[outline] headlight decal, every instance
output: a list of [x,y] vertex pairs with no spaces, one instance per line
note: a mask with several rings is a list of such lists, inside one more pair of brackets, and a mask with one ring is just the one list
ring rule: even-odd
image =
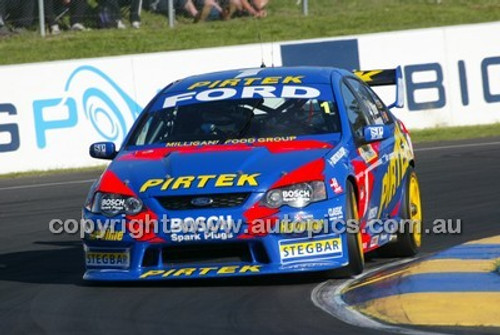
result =
[[112,171],[108,169],[103,174],[98,182],[98,187],[97,187],[92,206],[92,212],[97,213],[97,205],[100,204],[97,200],[99,194],[114,194],[124,198],[124,201],[112,202],[106,204],[111,206],[109,210],[117,210],[116,205],[120,205],[123,204],[124,214],[126,215],[127,225],[127,231],[132,232],[142,229],[144,233],[139,236],[142,236],[135,239],[141,241],[147,241],[151,243],[161,243],[166,242],[161,237],[157,236],[153,227],[145,227],[150,225],[151,222],[158,219],[157,215],[142,204],[142,202],[135,192]]
[[278,208],[285,205],[295,208],[302,208],[313,202],[325,200],[327,196],[324,181],[325,160],[321,158],[304,165],[297,169],[285,175],[273,185],[269,191],[264,196],[260,201],[264,206],[270,208]]
[[[277,218],[276,214],[280,212],[279,207],[272,208],[263,204],[263,199],[267,198],[270,200],[274,199],[279,202],[278,195],[270,194],[268,193],[274,190],[291,186],[296,184],[305,183],[309,183],[315,180],[319,183],[324,185],[324,176],[325,162],[323,158],[321,158],[308,163],[291,172],[286,174],[275,183],[274,183],[269,191],[257,202],[243,214],[244,217],[248,225],[248,233],[240,235],[239,238],[252,238],[256,236],[264,236],[268,234],[265,232],[261,233],[256,231],[256,224],[259,220],[266,219],[275,224]],[[313,187],[312,197],[321,198],[323,193],[326,200],[326,189],[322,190],[320,186],[315,194]]]
[[138,198],[134,196],[128,196],[120,194],[112,193],[107,193],[97,192],[94,197],[92,208],[92,212],[102,214],[110,217],[122,214],[131,215],[135,215],[142,211],[143,207],[142,201]]
[[278,208],[284,205],[287,205],[294,208],[301,208],[305,207],[311,203],[321,201],[327,199],[325,185],[323,181],[313,181],[311,182],[294,184],[289,186],[270,190],[265,194],[261,201],[264,206],[271,208]]
[[137,196],[134,191],[130,189],[128,185],[124,182],[112,171],[108,169],[103,174],[98,183],[97,192],[95,193],[92,208],[92,212],[97,213],[101,213],[107,216],[114,216],[120,214],[135,215],[142,211],[143,207],[142,201]]

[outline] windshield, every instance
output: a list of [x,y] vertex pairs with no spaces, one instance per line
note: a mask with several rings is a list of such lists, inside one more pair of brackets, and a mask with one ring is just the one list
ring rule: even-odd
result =
[[135,146],[158,144],[166,144],[179,141],[213,141],[217,143],[225,143],[232,140],[247,138],[286,137],[322,134],[340,132],[340,124],[336,102],[316,99],[266,98],[252,98],[250,99],[235,99],[182,105],[145,113],[131,137],[129,144]]

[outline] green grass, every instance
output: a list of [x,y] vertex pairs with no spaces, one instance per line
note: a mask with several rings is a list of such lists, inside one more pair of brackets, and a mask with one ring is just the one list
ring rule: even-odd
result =
[[413,143],[432,142],[458,140],[478,138],[482,138],[500,136],[500,123],[495,123],[497,124],[474,126],[453,127],[439,128],[433,128],[422,130],[416,130],[410,131]]
[[435,0],[310,0],[310,16],[304,17],[301,12],[301,7],[296,5],[296,0],[271,0],[268,17],[263,19],[241,18],[226,22],[219,21],[196,24],[185,18],[179,18],[175,29],[169,29],[165,16],[143,12],[143,27],[139,30],[94,30],[86,32],[66,32],[59,36],[52,36],[42,39],[36,31],[0,39],[0,64],[8,64],[129,54],[230,45],[259,42],[259,35],[267,42],[284,40],[334,36],[449,25],[495,21],[500,20],[500,3],[496,0],[444,0],[438,5]]

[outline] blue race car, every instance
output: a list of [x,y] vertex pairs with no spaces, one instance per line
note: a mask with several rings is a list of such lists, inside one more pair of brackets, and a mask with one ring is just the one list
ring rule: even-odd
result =
[[[90,148],[91,157],[114,160],[91,188],[83,210],[88,229],[83,240],[86,266],[85,280],[159,280],[238,276],[333,270],[349,275],[363,272],[365,254],[374,250],[393,256],[411,256],[417,253],[421,243],[422,208],[411,140],[405,126],[388,109],[402,106],[402,81],[400,69],[370,71],[353,73],[335,68],[284,67],[237,70],[194,76],[170,84],[151,101],[136,121],[118,153],[111,142],[94,143]],[[396,102],[387,107],[369,86],[396,85]]]

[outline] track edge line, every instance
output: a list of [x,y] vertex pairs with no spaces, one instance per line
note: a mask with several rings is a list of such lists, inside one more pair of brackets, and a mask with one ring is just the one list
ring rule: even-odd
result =
[[366,328],[398,334],[419,335],[427,335],[431,334],[440,335],[447,335],[444,333],[429,332],[402,327],[394,325],[390,325],[380,322],[365,315],[348,305],[342,298],[341,292],[346,288],[355,282],[359,281],[375,272],[399,266],[408,263],[413,262],[422,257],[418,258],[405,259],[382,265],[338,284],[333,284],[331,280],[321,283],[312,290],[311,295],[311,299],[314,305],[343,322],[356,327]]

